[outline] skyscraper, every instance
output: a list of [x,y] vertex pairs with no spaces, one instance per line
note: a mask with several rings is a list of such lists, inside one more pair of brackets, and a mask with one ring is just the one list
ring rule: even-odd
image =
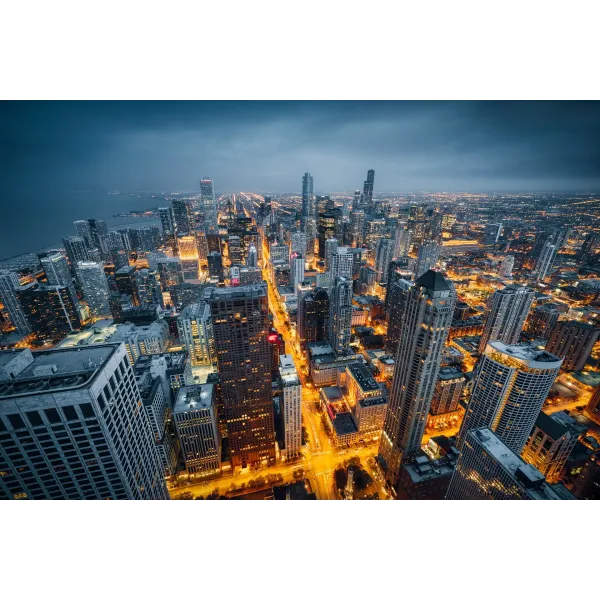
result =
[[69,237],[63,238],[63,242],[71,267],[74,268],[77,262],[90,260],[90,256],[85,242],[83,238],[79,236],[71,236]]
[[284,354],[279,356],[279,384],[281,391],[281,412],[283,420],[285,455],[288,460],[296,458],[300,455],[302,442],[301,417],[301,403],[302,387],[291,355]]
[[175,227],[174,223],[173,214],[171,207],[161,207],[158,209],[162,232],[164,238],[167,239],[173,238],[175,235]]
[[76,264],[76,271],[84,293],[84,297],[88,304],[91,312],[96,318],[106,317],[111,315],[109,300],[110,293],[102,264],[94,262],[83,261]]
[[7,270],[0,270],[0,300],[7,311],[11,322],[19,334],[25,335],[31,333],[31,328],[27,320],[24,312],[18,300],[16,291],[20,286],[20,282],[18,276],[14,273]]
[[60,286],[67,286],[72,294],[73,299],[77,299],[69,267],[66,258],[59,252],[43,253],[39,258],[49,285]]
[[377,282],[387,281],[388,269],[393,257],[394,241],[388,238],[381,238],[377,244],[376,259],[375,263],[376,279]]
[[187,199],[177,198],[172,201],[172,209],[173,219],[177,235],[193,235],[195,228],[195,219],[192,208],[189,201]]
[[334,238],[330,238],[325,241],[325,257],[324,255],[325,263],[325,270],[328,271],[331,269],[332,257],[339,245],[338,239]]
[[395,356],[400,338],[400,334],[405,317],[406,303],[408,297],[408,293],[413,284],[406,280],[400,279],[392,281],[387,292],[387,296],[388,304],[386,312],[386,318],[388,327],[386,341],[386,350],[391,354]]
[[565,410],[550,415],[540,412],[535,422],[534,427],[522,452],[523,459],[538,469],[545,477],[548,482],[555,483],[559,481],[562,475],[565,464],[577,442],[579,438],[588,428],[584,425],[579,424],[575,418],[570,416]]
[[486,428],[481,428],[469,431],[460,455],[446,495],[446,500],[560,500],[560,496],[546,483],[543,475],[536,469],[524,461],[498,438],[493,432]]
[[433,241],[425,242],[419,249],[417,261],[415,267],[415,278],[417,279],[429,270],[435,267],[439,258],[440,252],[440,245]]
[[351,337],[352,307],[352,280],[342,276],[338,276],[333,279],[331,287],[328,326],[329,326],[328,337],[330,343],[334,350],[339,354],[347,354],[349,351],[349,346]]
[[501,440],[516,453],[520,454],[559,371],[563,360],[544,350],[539,350],[527,344],[518,344],[508,345],[501,342],[490,342],[475,369],[472,391],[457,439],[457,448],[461,448],[469,430],[485,427],[492,429]]
[[207,259],[208,265],[208,269],[210,277],[217,277],[221,283],[224,279],[222,259],[222,255],[218,252],[214,251],[209,253]]
[[298,285],[304,281],[304,271],[305,265],[304,256],[297,254],[292,254],[290,258],[290,286],[295,292]]
[[60,341],[70,333],[81,328],[81,322],[71,292],[67,286],[55,286],[45,285],[41,286],[34,282],[20,287],[16,293],[28,323],[36,337],[41,340],[49,340]]
[[[145,411],[138,408],[143,403],[123,344],[101,344],[90,346],[37,352],[33,354],[28,350],[0,353],[0,470],[6,475],[0,478],[0,499],[168,499],[162,464],[157,452]],[[23,439],[28,439],[32,442],[24,445]]]
[[308,340],[307,331],[307,318],[312,311],[312,286],[308,283],[301,281],[295,286],[297,301],[297,332],[300,343],[302,347],[305,347],[307,341],[315,341],[312,339]]
[[452,320],[455,301],[448,283],[441,273],[430,270],[420,277],[408,293],[396,358],[396,367],[379,452],[380,459],[387,479],[393,487],[397,485],[401,464],[415,457],[419,451],[440,367],[440,359]]
[[311,174],[307,172],[303,175],[302,182],[302,212],[303,222],[305,222],[309,217],[316,218],[316,214],[310,214],[310,210],[311,202],[313,194],[313,178]]
[[173,410],[173,418],[185,466],[188,473],[205,475],[219,472],[221,468],[221,438],[219,430],[214,384],[208,383],[200,385],[184,386],[179,388]]
[[202,365],[208,366],[216,363],[211,314],[209,305],[204,302],[190,304],[185,307],[177,319],[177,324],[179,339],[186,346],[192,367]]
[[350,216],[350,243],[352,247],[360,247],[364,241],[365,213],[361,210],[353,210]]
[[373,199],[374,181],[375,171],[371,168],[367,173],[367,178],[364,182],[363,189],[363,197],[362,199],[365,209],[369,212],[373,209]]
[[93,242],[90,224],[89,220],[78,220],[73,222],[75,229],[77,233],[77,237],[80,237],[84,242],[87,248],[96,248]]
[[571,321],[557,321],[550,333],[550,338],[546,346],[547,351],[552,353],[559,357],[564,359],[562,366],[563,370],[570,371],[579,371],[583,369],[600,335],[600,329],[590,323],[570,320]]
[[483,353],[489,342],[500,341],[506,344],[515,344],[518,340],[534,298],[534,291],[529,288],[516,285],[509,285],[501,290],[494,292],[488,301],[488,308],[484,327],[479,346],[479,353]]
[[393,258],[403,258],[407,257],[410,249],[411,241],[411,232],[406,229],[404,225],[398,227],[395,233],[394,240],[394,245]]
[[527,323],[526,331],[530,334],[545,339],[549,338],[552,330],[557,322],[560,314],[556,304],[551,303],[547,303],[536,306],[532,311]]
[[207,294],[206,299],[210,303],[221,393],[220,419],[224,422],[230,447],[232,467],[246,467],[249,463],[275,459],[275,442],[273,408],[271,384],[271,351],[268,339],[269,329],[268,306],[266,284],[258,285],[212,289]]
[[354,256],[351,252],[350,253],[348,247],[337,247],[331,258],[331,267],[330,271],[331,279],[331,284],[332,286],[336,277],[343,277],[352,281],[353,265]]
[[546,243],[543,247],[535,267],[536,277],[538,281],[542,281],[549,275],[555,256],[557,248],[554,244]]
[[218,217],[217,204],[212,180],[206,178],[200,180],[201,196],[201,211],[204,215],[205,223],[216,226]]
[[577,255],[576,259],[578,264],[582,265],[586,264],[591,256],[593,256],[595,248],[600,242],[600,234],[594,233],[589,233],[586,237],[582,246]]

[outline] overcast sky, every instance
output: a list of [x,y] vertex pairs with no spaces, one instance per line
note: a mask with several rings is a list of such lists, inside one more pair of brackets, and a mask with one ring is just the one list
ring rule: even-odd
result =
[[102,191],[111,189],[168,191],[197,189],[200,176],[212,176],[219,191],[257,190],[300,191],[302,174],[307,168],[314,176],[315,193],[360,188],[369,168],[376,170],[375,191],[473,191],[586,190],[600,188],[600,103],[543,102],[237,102],[1,102],[0,111],[1,184],[4,189],[37,191],[87,189]]

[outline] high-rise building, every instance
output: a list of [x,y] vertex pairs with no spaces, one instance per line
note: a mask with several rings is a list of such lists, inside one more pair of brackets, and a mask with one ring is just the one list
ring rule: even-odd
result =
[[190,202],[186,199],[179,198],[172,201],[172,211],[173,219],[177,235],[193,235],[195,228],[195,219]]
[[31,328],[24,313],[23,309],[18,300],[17,295],[17,291],[20,287],[19,277],[13,272],[6,270],[0,270],[0,300],[7,311],[12,325],[19,334],[25,335],[31,333]]
[[300,454],[302,442],[301,413],[301,403],[302,387],[293,360],[292,355],[285,354],[279,356],[279,384],[281,391],[281,412],[283,420],[285,455],[288,460],[297,458]]
[[188,352],[192,366],[207,365],[211,365],[216,363],[210,307],[208,304],[203,302],[190,304],[183,309],[177,320],[178,333],[180,340],[185,346]]
[[586,426],[580,424],[564,410],[550,415],[540,412],[535,422],[534,427],[522,452],[522,456],[524,460],[538,469],[545,477],[549,483],[555,483],[559,481],[562,475],[565,464],[581,435],[587,430]]
[[562,366],[563,370],[570,371],[579,371],[583,369],[600,335],[600,329],[594,325],[585,322],[569,320],[569,321],[557,321],[550,333],[550,338],[546,346],[546,350],[564,359]]
[[364,239],[365,217],[365,212],[361,210],[353,210],[350,216],[350,245],[353,247],[360,247],[363,243]]
[[302,212],[303,222],[305,222],[309,217],[316,218],[316,215],[310,213],[310,209],[313,193],[313,178],[311,174],[307,172],[303,175],[302,182]]
[[136,268],[132,266],[125,266],[115,271],[115,280],[118,292],[122,295],[125,295],[129,297],[133,306],[139,306],[140,302],[139,291],[137,286],[136,273]]
[[388,304],[386,314],[387,326],[386,349],[391,355],[395,356],[400,338],[400,334],[405,317],[408,294],[413,284],[403,279],[393,281],[389,287],[387,295]]
[[159,215],[163,237],[166,239],[175,238],[175,226],[171,207],[161,207],[157,210],[159,211]]
[[535,267],[537,281],[543,281],[549,274],[555,257],[557,248],[554,244],[546,243],[543,247]]
[[305,261],[303,256],[298,254],[292,254],[290,258],[290,287],[295,291],[298,285],[304,281]]
[[0,499],[168,499],[161,462],[156,449],[145,410],[138,410],[142,403],[139,390],[122,344],[102,344],[32,353],[28,350],[0,353],[0,470],[6,475],[0,478]]
[[181,259],[173,257],[157,258],[157,268],[161,284],[163,290],[167,290],[169,287],[178,285],[183,283],[183,275]]
[[418,255],[415,267],[415,280],[431,269],[435,268],[439,258],[440,252],[440,245],[433,241],[426,242],[419,248]]
[[[303,348],[307,342],[307,315],[313,313],[312,300],[312,287],[308,282],[299,281],[295,287],[295,289],[297,300],[297,332],[300,343]],[[314,341],[312,338],[308,341]]]
[[361,190],[355,190],[353,197],[352,208],[353,212],[357,211],[361,209],[361,201],[362,195],[360,191]]
[[209,253],[207,258],[208,266],[209,276],[218,278],[220,282],[224,281],[223,265],[222,260],[222,255],[218,252],[214,251]]
[[326,340],[328,335],[329,303],[329,296],[327,290],[323,288],[316,288],[313,293],[304,299],[304,310],[303,325],[305,329],[305,338],[306,343]]
[[275,442],[273,408],[271,384],[271,355],[269,341],[269,315],[266,284],[258,285],[212,289],[207,294],[207,300],[210,304],[221,392],[219,415],[226,428],[233,467],[246,467],[249,463],[275,459]]
[[62,286],[39,285],[35,282],[20,287],[16,292],[17,297],[32,331],[39,340],[61,340],[70,333],[81,328],[81,324],[75,302],[68,287]]
[[375,262],[376,280],[378,282],[387,281],[388,269],[393,257],[394,241],[388,238],[382,238],[377,242],[376,258]]
[[206,475],[220,472],[221,466],[221,438],[219,428],[214,385],[208,382],[207,384],[187,386],[179,388],[173,410],[173,418],[186,470],[191,474],[201,474]]
[[140,304],[143,306],[145,305],[162,304],[162,291],[158,274],[156,271],[152,271],[148,269],[141,269],[136,271],[134,275]]
[[394,240],[394,245],[393,258],[403,258],[407,257],[410,249],[411,243],[411,233],[406,229],[404,225],[399,225],[395,233]]
[[405,317],[401,327],[397,353],[395,361],[396,365],[384,428],[379,449],[379,455],[387,479],[393,487],[397,485],[401,464],[412,459],[419,451],[440,367],[441,354],[451,325],[455,300],[450,286],[441,273],[430,270],[420,277],[409,291],[406,301]]
[[457,439],[457,448],[461,448],[469,430],[485,427],[492,429],[501,440],[516,453],[520,454],[559,371],[563,360],[544,350],[539,350],[529,344],[518,344],[508,345],[501,342],[491,342],[486,348],[475,369],[472,391]]
[[242,256],[242,243],[240,237],[236,235],[229,235],[227,239],[228,249],[230,264],[235,265],[242,264],[243,261]]
[[318,226],[318,255],[320,259],[325,260],[325,245],[327,240],[331,238],[342,239],[342,231],[341,227],[342,223],[341,216],[341,211],[338,209],[333,209],[329,211],[319,213]]
[[42,267],[46,276],[47,281],[49,285],[60,286],[67,286],[69,289],[74,299],[76,299],[75,287],[74,287],[70,270],[66,258],[59,252],[52,252],[50,253],[45,253],[39,256]]
[[288,251],[286,246],[281,246],[281,248],[286,248],[287,252],[286,256],[281,249],[280,254],[276,259],[271,253],[271,260],[287,260],[288,256],[295,252],[304,256],[307,254],[307,237],[305,232],[299,231],[294,231],[290,233],[290,245]]
[[91,229],[89,220],[78,220],[73,222],[78,237],[82,238],[88,248],[98,248],[93,244]]
[[460,455],[446,495],[446,500],[557,500],[561,499],[539,471],[524,461],[508,447],[493,432],[486,428],[481,428],[469,431]]
[[335,238],[330,238],[325,241],[325,270],[327,271],[331,270],[332,256],[336,251],[339,246],[339,241]]
[[77,262],[90,260],[90,257],[84,238],[77,236],[71,236],[69,237],[63,238],[63,242],[67,256],[73,269]]
[[97,319],[111,315],[109,300],[110,293],[102,264],[88,261],[81,261],[76,264],[76,271],[84,293],[84,297],[88,304],[91,312]]
[[246,266],[251,267],[258,267],[258,253],[255,245],[251,244],[248,249],[246,260]]
[[500,265],[499,272],[500,277],[511,277],[514,266],[515,258],[511,255],[507,255],[502,261]]
[[527,322],[527,326],[526,329],[529,334],[544,339],[548,339],[552,330],[557,322],[560,314],[556,304],[551,303],[547,303],[536,306],[532,311]]
[[534,291],[526,287],[515,285],[509,285],[501,290],[494,292],[488,301],[488,308],[483,331],[479,347],[479,353],[483,353],[489,342],[500,341],[506,344],[515,344],[518,340],[534,298]]
[[365,208],[368,212],[371,212],[373,207],[373,199],[374,181],[375,171],[371,168],[367,173],[367,178],[364,182],[363,189],[363,204]]
[[331,279],[331,284],[332,286],[336,277],[343,277],[352,281],[354,255],[350,252],[348,247],[342,247],[337,247],[331,258],[331,267],[330,271]]
[[431,404],[430,411],[432,415],[438,415],[456,411],[466,383],[465,375],[457,369],[452,367],[445,367],[440,369]]
[[595,233],[588,234],[583,243],[583,244],[576,257],[578,264],[582,265],[586,264],[591,256],[593,256],[595,248],[597,247],[600,242],[600,234]]
[[349,346],[351,338],[352,306],[352,280],[342,276],[337,276],[333,281],[331,287],[328,326],[328,339],[335,352],[339,354],[345,354],[349,352]]
[[205,178],[200,180],[201,198],[201,211],[204,215],[205,223],[206,223],[216,226],[218,216],[217,203],[212,180]]

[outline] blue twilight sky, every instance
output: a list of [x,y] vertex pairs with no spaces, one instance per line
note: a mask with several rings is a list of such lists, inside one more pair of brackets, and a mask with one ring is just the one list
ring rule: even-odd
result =
[[[369,168],[376,170],[375,192],[416,191],[587,191],[600,189],[600,102],[165,102],[113,102],[0,102],[0,186],[5,212],[1,229],[0,256],[22,252],[48,243],[47,227],[57,227],[60,235],[74,218],[101,216],[90,199],[77,201],[75,190],[101,194],[111,189],[168,191],[197,190],[200,176],[213,177],[217,191],[247,191],[300,192],[302,174],[307,168],[313,174],[315,194],[360,188]],[[80,214],[78,206],[82,201],[88,214]]]

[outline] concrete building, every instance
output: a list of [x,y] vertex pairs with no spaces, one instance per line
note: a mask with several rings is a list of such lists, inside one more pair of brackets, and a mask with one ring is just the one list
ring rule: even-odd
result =
[[103,318],[111,315],[110,305],[109,301],[110,293],[103,267],[101,263],[84,261],[86,262],[77,262],[76,270],[85,298],[93,316],[97,318]]
[[440,369],[433,396],[430,411],[432,415],[438,415],[453,412],[458,409],[458,404],[466,384],[466,379],[464,374],[456,368],[448,367]]
[[294,459],[300,456],[302,443],[302,429],[301,406],[302,387],[291,355],[284,354],[279,356],[279,384],[281,391],[281,411],[283,419],[285,457],[289,460]]
[[397,485],[401,464],[414,457],[419,452],[427,417],[429,412],[440,366],[441,354],[448,335],[454,309],[455,300],[450,287],[441,273],[430,270],[420,277],[408,293],[405,316],[400,332],[395,371],[384,428],[379,450],[379,457],[388,480],[393,486]]
[[417,260],[415,266],[415,279],[419,278],[429,270],[434,269],[438,261],[440,254],[440,245],[433,241],[431,241],[423,244],[419,249]]
[[173,411],[173,418],[186,470],[191,474],[199,474],[206,475],[221,472],[221,440],[215,396],[215,386],[210,384],[181,387],[178,391]]
[[207,294],[206,300],[210,304],[221,393],[219,411],[220,419],[224,422],[228,438],[233,467],[246,467],[248,464],[275,459],[275,439],[271,379],[271,350],[268,338],[270,329],[266,283],[252,286],[212,289]]
[[21,305],[18,300],[17,295],[17,291],[20,287],[20,281],[18,276],[14,273],[7,270],[0,270],[0,301],[4,306],[10,319],[12,325],[20,335],[26,335],[31,332],[31,328]]
[[485,427],[468,431],[446,496],[446,500],[557,500],[562,499],[545,480],[544,476],[536,469],[524,461],[508,447],[490,430]]
[[214,344],[210,306],[204,302],[199,303],[194,303],[185,307],[177,319],[177,327],[180,340],[185,346],[188,352],[192,366],[209,365],[216,364],[216,358]]
[[349,352],[349,347],[351,338],[352,302],[353,295],[352,290],[352,280],[342,276],[343,277],[336,277],[332,284],[330,298],[328,327],[329,325],[328,339],[336,353],[341,354]]
[[509,345],[517,343],[535,295],[532,289],[516,285],[509,285],[504,288],[493,293],[488,302],[488,306],[483,333],[479,345],[479,354],[483,353],[489,342],[499,341]]
[[537,306],[532,310],[527,322],[526,331],[534,337],[544,339],[548,339],[559,318],[560,314],[556,304],[550,303],[545,303]]
[[140,356],[148,354],[160,354],[166,350],[169,336],[167,323],[163,320],[157,320],[146,326],[137,326],[132,323],[126,323],[117,325],[114,331],[108,336],[107,341],[111,343],[116,343],[123,342],[125,346],[131,366],[134,365]]
[[550,338],[546,346],[547,351],[552,353],[564,359],[562,369],[568,371],[579,371],[583,369],[600,335],[600,329],[592,324],[579,321],[557,321],[550,333]]
[[528,344],[507,345],[501,342],[491,342],[476,365],[471,394],[457,440],[457,447],[461,449],[467,434],[472,429],[489,428],[514,452],[520,454],[532,430],[536,420],[562,364],[562,359],[544,350],[539,350]]
[[42,351],[33,354],[28,350],[0,353],[0,431],[0,471],[7,474],[0,478],[0,499],[168,499],[161,462],[157,452],[145,412],[138,409],[143,404],[123,344],[103,344],[89,347]]
[[540,412],[535,422],[534,427],[524,448],[521,455],[524,460],[538,469],[545,477],[549,483],[555,483],[559,481],[562,475],[565,464],[580,437],[588,428],[580,424],[564,410],[550,415]]

